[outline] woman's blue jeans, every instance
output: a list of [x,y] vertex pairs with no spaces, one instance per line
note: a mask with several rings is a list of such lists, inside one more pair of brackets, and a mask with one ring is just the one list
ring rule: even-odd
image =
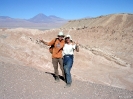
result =
[[72,82],[71,74],[70,71],[72,67],[73,63],[73,55],[65,55],[63,58],[64,72],[65,72],[66,82],[67,84],[71,84]]

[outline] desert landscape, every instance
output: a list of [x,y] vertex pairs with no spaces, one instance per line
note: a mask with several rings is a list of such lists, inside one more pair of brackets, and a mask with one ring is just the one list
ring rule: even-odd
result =
[[[133,14],[121,13],[123,14],[112,14],[104,16],[100,16],[95,18],[88,18],[77,20],[71,20],[59,28],[55,28],[47,30],[43,30],[26,28],[0,28],[0,67],[1,81],[0,88],[2,89],[0,92],[0,99],[45,99],[57,99],[55,98],[64,99],[72,98],[79,99],[133,99],[133,45]],[[48,46],[46,46],[39,41],[40,36],[44,41],[50,41],[55,38],[61,30],[65,35],[70,34],[72,37],[73,41],[80,43],[80,52],[75,52],[74,60],[74,64],[71,72],[73,79],[73,83],[71,88],[65,89],[62,87],[66,84],[62,81],[58,83],[54,83],[54,79],[52,76],[53,71],[53,67],[51,61],[51,54],[49,53]]]

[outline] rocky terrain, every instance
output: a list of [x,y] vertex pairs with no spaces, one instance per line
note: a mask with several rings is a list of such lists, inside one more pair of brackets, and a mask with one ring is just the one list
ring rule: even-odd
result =
[[[74,95],[67,95],[73,97],[74,96],[78,98],[77,94],[81,92],[82,98],[84,95],[90,97],[89,99],[94,99],[90,96],[93,95],[95,96],[93,92],[98,91],[99,87],[92,89],[95,87],[90,87],[91,85],[98,86],[103,86],[101,90],[105,92],[107,90],[107,95],[106,99],[132,99],[131,95],[133,90],[133,49],[133,14],[114,14],[116,15],[99,16],[101,17],[70,21],[59,29],[54,29],[42,31],[35,29],[26,29],[22,28],[10,29],[0,29],[0,45],[1,49],[0,50],[1,74],[2,84],[1,89],[2,87],[1,95],[7,95],[4,90],[11,84],[8,83],[14,83],[10,77],[6,72],[13,73],[10,75],[16,75],[15,72],[17,73],[19,77],[27,77],[23,75],[26,67],[29,71],[29,75],[32,72],[37,72],[37,76],[41,71],[41,77],[44,76],[46,78],[42,78],[46,83],[55,84],[50,82],[53,79],[48,77],[52,77],[42,73],[47,72],[53,73],[53,68],[51,62],[51,55],[48,50],[48,47],[39,42],[39,38],[42,37],[45,41],[49,41],[56,37],[59,31],[63,31],[65,34],[71,34],[73,41],[77,42],[78,41],[80,45],[80,52],[75,54],[74,64],[71,72],[74,80],[71,91],[74,90],[78,90],[77,92],[73,91]],[[29,80],[33,81],[33,85],[37,86],[40,85],[40,81],[45,85],[45,83],[38,79],[34,75],[36,81],[34,82],[31,75],[29,78],[26,78],[25,83]],[[97,99],[102,99],[106,98],[103,96],[98,96],[99,95],[103,95],[103,93],[98,93]],[[36,96],[41,92],[42,94],[43,90],[39,91],[39,86]],[[65,82],[61,82],[61,85],[57,85],[62,87]],[[84,94],[82,94],[82,90],[79,90],[85,88]],[[52,91],[49,88],[45,87],[48,91]],[[29,90],[30,93],[32,90],[26,89],[26,91]],[[37,69],[32,70],[31,67]],[[82,86],[79,88],[79,83]],[[11,79],[11,82],[7,81]],[[113,98],[113,96],[116,92],[116,94]],[[12,91],[13,89],[8,88]],[[61,92],[60,90],[65,90],[63,89],[58,90]],[[45,80],[48,78],[50,80]],[[15,90],[20,90],[19,88]],[[5,96],[0,96],[1,98]],[[25,88],[23,85],[22,88]],[[10,67],[8,71],[9,65]],[[53,91],[57,88],[53,89]],[[89,93],[93,93],[91,95]],[[20,66],[26,66],[25,67]],[[22,69],[22,71],[19,70]],[[17,79],[18,78],[12,78]],[[33,86],[30,87],[33,88]],[[47,85],[50,86],[52,85]],[[9,93],[10,95],[10,90]],[[27,96],[30,97],[32,96]],[[89,98],[84,98],[87,99]]]

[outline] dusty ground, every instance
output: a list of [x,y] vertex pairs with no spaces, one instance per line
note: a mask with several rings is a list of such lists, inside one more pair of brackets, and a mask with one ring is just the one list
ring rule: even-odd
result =
[[[65,90],[67,95],[63,96],[73,97],[72,96],[79,98],[88,96],[91,99],[100,99],[99,97],[103,97],[101,99],[104,99],[104,97],[111,97],[105,99],[131,99],[130,93],[132,93],[133,89],[133,60],[132,62],[133,56],[133,27],[132,20],[133,15],[124,14],[116,15],[105,16],[90,20],[73,21],[68,23],[61,29],[54,29],[42,31],[35,29],[18,28],[16,29],[0,29],[0,66],[1,80],[1,88],[4,90],[1,90],[1,97],[12,97],[24,97],[24,99],[27,97],[32,97],[28,94],[32,93],[33,97],[43,97],[45,95],[50,97],[51,95],[47,92],[53,92],[52,95],[56,98],[56,89],[61,88],[57,93],[58,95],[63,94],[64,90],[64,82],[61,81],[59,84],[55,84],[53,77],[45,72],[53,72],[53,67],[51,63],[51,55],[48,50],[48,47],[39,42],[39,38],[42,37],[45,41],[49,41],[56,37],[59,31],[64,31],[65,35],[68,34],[72,35],[73,40],[79,42],[80,46],[80,52],[75,54],[74,64],[71,72],[74,79],[73,85],[70,89],[72,90]],[[46,94],[43,95],[43,89],[45,88],[47,89]],[[82,26],[84,23],[86,26],[82,28],[77,26]],[[41,87],[46,84],[50,87]],[[9,92],[4,91],[7,87]],[[34,92],[35,88],[39,91]],[[25,76],[30,73],[32,75]],[[23,80],[21,82],[21,76]],[[39,80],[45,78],[45,80]],[[26,87],[28,89],[22,89]],[[30,81],[27,79],[31,79]],[[23,86],[19,86],[19,84]],[[23,91],[21,92],[21,88]]]
[[133,99],[133,92],[126,90],[113,87],[109,86],[103,86],[105,85],[91,83],[87,81],[83,81],[79,80],[74,77],[73,78],[73,83],[71,87],[66,89],[65,87],[64,89],[65,84],[61,79],[60,82],[56,83],[55,84],[53,76],[49,73],[53,73],[49,70],[45,70],[41,71],[31,67],[21,65],[21,62],[15,61],[7,57],[8,61],[4,60],[1,60],[5,58],[2,58],[1,56],[0,65],[0,90],[0,99]]

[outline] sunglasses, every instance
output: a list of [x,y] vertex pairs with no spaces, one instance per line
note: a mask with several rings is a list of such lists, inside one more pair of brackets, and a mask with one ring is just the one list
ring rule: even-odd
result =
[[70,39],[70,37],[66,37],[65,39]]

